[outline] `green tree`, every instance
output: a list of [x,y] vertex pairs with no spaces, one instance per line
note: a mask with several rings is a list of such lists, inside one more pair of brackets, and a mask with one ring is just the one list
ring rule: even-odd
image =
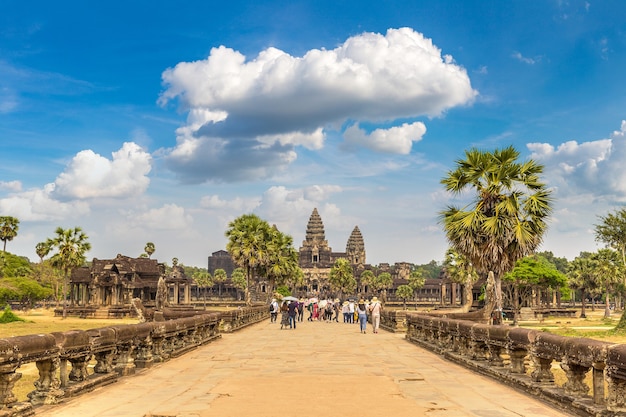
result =
[[11,300],[19,302],[23,308],[32,308],[36,302],[46,299],[52,295],[52,290],[43,286],[33,279],[24,277],[19,277],[15,278],[10,278],[2,279],[2,285],[5,285],[14,289]]
[[519,324],[519,316],[521,309],[520,299],[524,298],[528,299],[532,294],[532,290],[537,287],[546,288],[559,288],[567,282],[566,276],[557,270],[555,266],[542,257],[538,256],[530,256],[518,260],[513,270],[503,276],[503,280],[507,285],[512,303],[514,312],[514,325]]
[[15,255],[8,252],[0,252],[0,277],[24,277],[31,276],[32,272],[31,265],[28,258]]
[[196,283],[197,287],[203,289],[204,309],[206,310],[206,290],[214,285],[211,275],[208,271],[204,270],[202,271],[196,271],[192,276]]
[[218,295],[221,299],[221,288],[223,284],[227,279],[227,274],[225,270],[224,269],[218,268],[219,269],[215,269],[213,276],[213,280],[218,286]]
[[282,233],[275,226],[271,228],[270,239],[267,248],[268,260],[266,265],[260,268],[260,273],[268,278],[270,286],[267,297],[271,297],[276,287],[290,283],[295,289],[302,282],[303,274],[298,264],[298,253],[293,246],[293,238],[289,235]]
[[375,282],[375,277],[374,273],[370,270],[366,270],[361,273],[360,278],[360,282],[361,290],[364,294],[366,292],[364,288],[373,286],[374,280]]
[[242,268],[237,268],[232,272],[231,280],[234,286],[238,289],[244,291],[247,303],[249,302],[248,293],[248,284],[249,280],[246,274]]
[[343,298],[343,294],[351,294],[355,291],[357,283],[353,275],[353,270],[349,261],[344,258],[339,258],[334,263],[329,273],[329,281],[332,290],[338,294],[338,298]]
[[51,248],[48,243],[49,242],[40,242],[36,244],[35,250],[40,259],[40,263],[43,263],[44,259],[49,253],[51,249]]
[[152,242],[147,242],[144,248],[144,251],[151,260],[151,256],[155,251],[155,244]]
[[393,286],[393,278],[389,272],[383,272],[376,276],[374,283],[375,290],[382,292],[382,298],[385,303],[387,300],[387,290]]
[[551,203],[550,192],[540,178],[544,167],[532,160],[518,162],[519,152],[512,147],[508,147],[491,152],[474,149],[465,152],[465,159],[456,160],[456,169],[449,172],[441,181],[447,191],[455,195],[459,195],[469,189],[476,193],[473,202],[462,208],[449,206],[439,214],[447,239],[456,251],[466,257],[479,272],[487,273],[492,271],[495,281],[495,308],[502,312],[501,276],[511,270],[518,260],[534,252],[541,242],[547,227],[547,219],[551,212]]
[[579,256],[575,258],[570,263],[567,273],[570,288],[581,291],[581,311],[580,318],[586,318],[586,304],[587,294],[593,285],[593,270],[594,266],[591,257],[591,253],[587,252],[581,252]]
[[230,222],[228,226],[229,227],[225,234],[228,239],[227,248],[235,264],[244,269],[246,274],[246,284],[245,288],[246,304],[250,305],[251,303],[249,291],[250,283],[254,273],[260,269],[268,266],[271,259],[269,253],[268,245],[271,241],[272,237],[272,229],[267,222],[252,214],[245,214]]
[[621,281],[622,269],[622,265],[619,254],[615,251],[611,249],[601,249],[596,253],[592,254],[591,258],[593,263],[593,271],[592,275],[595,279],[596,284],[599,289],[602,289],[605,295],[605,310],[604,317],[608,319],[611,315],[610,304],[610,296]]
[[[426,279],[423,275],[423,272],[420,268],[415,270],[411,271],[408,281],[408,285],[412,290],[415,297],[415,293],[425,285]],[[416,307],[417,309],[417,302]]]
[[80,227],[65,229],[59,227],[55,230],[56,236],[47,240],[47,244],[50,246],[51,250],[56,250],[56,252],[51,258],[52,265],[63,272],[63,318],[67,318],[67,305],[66,301],[67,293],[67,288],[69,285],[69,275],[72,268],[81,266],[86,262],[85,254],[91,249],[91,245],[88,241],[88,236],[84,233]]
[[406,311],[406,300],[412,298],[414,295],[414,290],[410,285],[404,284],[399,286],[398,287],[396,291],[396,296],[402,299],[403,301],[403,307]]
[[[607,246],[617,251],[620,255],[622,270],[626,271],[626,209],[622,208],[606,215],[607,216],[598,216],[600,220],[600,223],[595,225],[595,240],[603,243]],[[626,287],[626,274],[622,278],[622,288]]]
[[6,243],[16,237],[19,229],[19,221],[17,218],[9,216],[0,216],[0,238],[3,242],[3,252],[6,252]]
[[479,277],[476,270],[466,257],[462,255],[453,248],[449,248],[446,253],[443,265],[443,268],[447,277],[453,282],[458,283],[463,285],[463,298],[461,310],[467,312],[470,310],[473,302],[473,287]]

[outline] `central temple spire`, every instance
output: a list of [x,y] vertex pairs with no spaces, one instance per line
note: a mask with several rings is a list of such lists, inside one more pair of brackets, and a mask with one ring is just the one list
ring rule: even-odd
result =
[[325,248],[328,246],[328,242],[326,241],[325,236],[324,226],[321,218],[318,212],[317,208],[314,208],[307,225],[306,236],[303,242],[303,247],[309,247],[316,246],[319,248]]

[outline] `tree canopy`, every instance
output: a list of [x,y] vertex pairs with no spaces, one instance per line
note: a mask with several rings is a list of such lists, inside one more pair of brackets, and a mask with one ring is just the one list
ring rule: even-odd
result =
[[0,216],[0,238],[3,242],[3,252],[6,252],[6,243],[16,237],[19,229],[19,221],[17,218],[9,216]]

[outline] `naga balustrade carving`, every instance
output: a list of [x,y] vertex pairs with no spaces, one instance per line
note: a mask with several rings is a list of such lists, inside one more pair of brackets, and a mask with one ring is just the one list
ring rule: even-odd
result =
[[[227,323],[230,332],[267,318],[269,314],[264,307],[250,307],[229,312],[211,313],[202,313],[192,316],[164,321],[112,326],[85,330],[74,330],[47,334],[20,336],[0,339],[0,415],[15,417],[33,415],[35,407],[44,404],[56,404],[68,397],[92,390],[96,387],[115,382],[121,377],[149,367],[156,362],[162,362],[185,353],[221,336],[220,327]],[[28,401],[19,401],[13,392],[15,385],[21,378],[20,366],[34,362],[38,371],[38,378],[34,383],[34,390],[28,394]]]
[[[442,355],[447,358],[506,383],[528,391],[547,401],[581,415],[598,416],[626,415],[626,345],[610,343],[591,339],[560,336],[545,332],[503,325],[495,326],[416,313],[406,313],[407,328],[406,339]],[[558,364],[563,371],[567,381],[559,385],[555,385],[554,368]]]

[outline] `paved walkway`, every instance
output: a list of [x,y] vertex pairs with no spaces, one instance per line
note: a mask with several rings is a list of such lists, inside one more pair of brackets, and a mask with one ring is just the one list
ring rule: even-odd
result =
[[294,330],[280,330],[280,325],[268,320],[222,338],[183,356],[156,366],[145,372],[121,379],[116,383],[56,406],[41,409],[36,416],[185,417],[212,416],[277,417],[283,415],[367,416],[498,417],[552,417],[568,415],[490,379],[470,372],[404,340],[404,335],[385,332],[361,334],[356,324],[313,322],[304,321]]

